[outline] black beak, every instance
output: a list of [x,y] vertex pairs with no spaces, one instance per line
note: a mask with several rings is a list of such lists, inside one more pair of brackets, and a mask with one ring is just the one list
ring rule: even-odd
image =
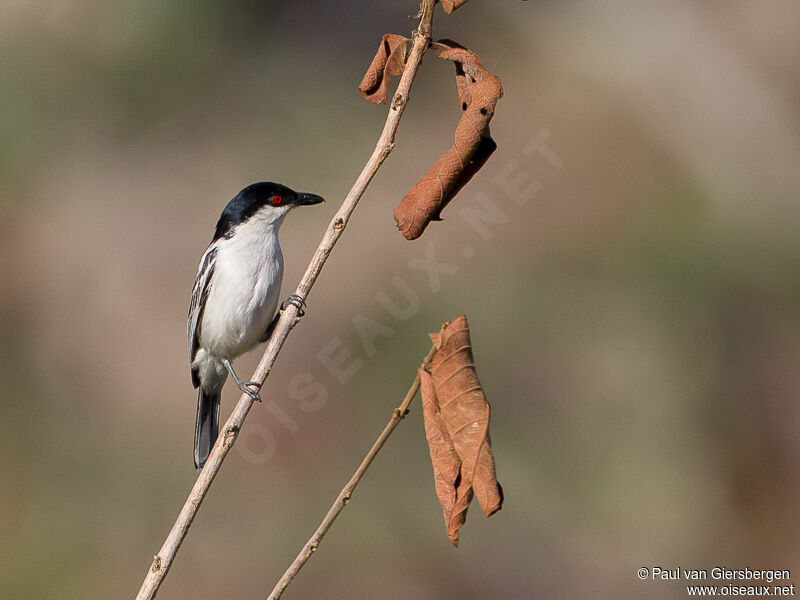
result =
[[298,206],[315,205],[326,201],[320,196],[314,194],[306,193],[298,193],[296,198],[294,204]]

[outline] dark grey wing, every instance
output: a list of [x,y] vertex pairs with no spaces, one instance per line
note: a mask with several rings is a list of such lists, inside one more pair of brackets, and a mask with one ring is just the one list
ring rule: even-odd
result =
[[[194,361],[199,345],[200,328],[204,309],[210,288],[217,252],[217,248],[212,244],[203,255],[192,293],[188,314],[187,330],[190,359],[190,364]],[[199,382],[196,372],[192,368],[192,382],[195,388],[199,387]]]

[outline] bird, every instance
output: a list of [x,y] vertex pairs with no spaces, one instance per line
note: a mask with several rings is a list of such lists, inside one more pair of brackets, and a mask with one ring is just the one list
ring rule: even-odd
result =
[[[283,274],[283,259],[278,233],[286,215],[295,207],[315,205],[325,201],[316,194],[298,192],[275,182],[257,182],[244,187],[224,208],[217,223],[212,240],[201,258],[189,305],[187,330],[192,385],[198,390],[194,445],[194,465],[198,470],[203,467],[217,438],[221,393],[229,373],[241,391],[260,402],[259,382],[243,382],[233,369],[232,361],[262,342],[268,341],[281,313],[276,313]],[[281,311],[291,302],[302,312],[305,303],[302,298],[293,294],[281,306]]]

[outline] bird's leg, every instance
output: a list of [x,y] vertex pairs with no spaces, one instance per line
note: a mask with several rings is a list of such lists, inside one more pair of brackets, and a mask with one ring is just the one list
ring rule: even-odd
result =
[[250,386],[260,389],[261,385],[258,381],[252,381],[242,382],[235,372],[231,363],[228,359],[223,359],[223,364],[226,368],[233,378],[237,386],[241,391],[249,396],[254,400],[260,402],[262,401],[259,392],[250,389]]
[[278,313],[273,318],[271,322],[266,329],[260,340],[263,343],[269,340],[273,332],[282,313],[288,306],[290,304],[294,305],[298,310],[298,317],[301,317],[305,315],[305,311],[306,303],[301,297],[295,294],[291,294],[281,305]]

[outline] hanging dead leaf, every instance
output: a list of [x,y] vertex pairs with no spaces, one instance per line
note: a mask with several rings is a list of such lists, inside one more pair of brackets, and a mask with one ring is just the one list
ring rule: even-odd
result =
[[471,349],[468,324],[465,316],[461,315],[452,322],[445,324],[441,333],[431,334],[436,350],[427,368],[420,370],[420,377],[426,433],[434,472],[436,491],[443,509],[448,536],[454,545],[458,546],[458,533],[466,518],[466,512],[474,494],[477,498],[485,515],[490,516],[502,508],[503,496],[502,488],[497,481],[489,431],[489,406],[477,376]]
[[398,228],[409,241],[418,238],[432,220],[440,220],[443,209],[485,163],[497,147],[490,135],[489,124],[494,114],[497,101],[502,97],[503,91],[499,78],[487,71],[478,56],[452,40],[442,40],[431,45],[438,57],[455,63],[457,88],[462,115],[456,128],[453,146],[435,162],[429,170],[406,195],[393,212]]
[[404,69],[408,51],[411,40],[397,34],[385,34],[377,51],[359,86],[359,90],[366,99],[376,104],[385,102],[391,77],[401,75]]
[[460,508],[454,512],[458,495],[457,489],[459,485],[461,462],[442,420],[435,394],[431,375],[423,369],[419,369],[424,424],[434,473],[435,490],[442,507],[448,537],[454,545],[458,546],[458,532],[466,519],[466,512],[469,502],[462,506],[466,490],[462,490]]
[[467,2],[469,0],[442,0],[442,4],[444,9],[448,14],[452,12]]

